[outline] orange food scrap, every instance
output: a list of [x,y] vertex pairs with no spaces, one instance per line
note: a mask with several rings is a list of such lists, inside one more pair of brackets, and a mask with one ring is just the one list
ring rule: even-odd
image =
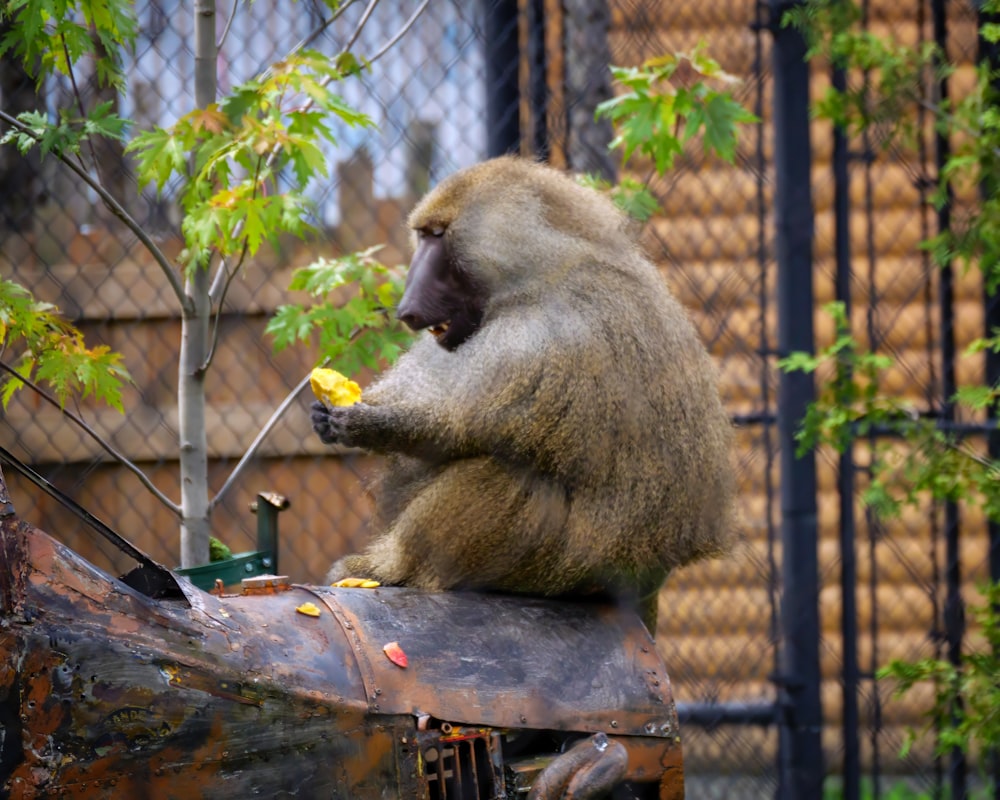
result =
[[404,669],[408,666],[408,658],[398,642],[391,642],[384,645],[383,650],[391,662]]
[[320,368],[315,368],[310,375],[310,385],[316,397],[332,406],[352,406],[361,400],[362,393],[358,384],[335,370]]
[[331,584],[331,587],[338,588],[364,588],[369,589],[378,587],[381,585],[378,581],[360,578],[344,578]]
[[297,612],[308,616],[315,617],[320,616],[320,609],[314,604],[310,602],[306,602],[296,608]]

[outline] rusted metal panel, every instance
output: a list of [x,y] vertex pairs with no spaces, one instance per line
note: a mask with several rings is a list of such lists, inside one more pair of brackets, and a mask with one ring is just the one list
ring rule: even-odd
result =
[[[370,710],[386,713],[426,714],[443,720],[500,727],[537,728],[667,737],[677,736],[676,711],[664,667],[647,632],[636,615],[612,606],[498,595],[454,592],[435,593],[398,589],[351,590],[310,587],[342,622],[357,654]],[[409,659],[409,667],[401,670],[382,654],[383,645],[397,640]]]
[[[629,754],[622,779],[658,787],[661,799],[683,797],[681,754],[673,702],[665,670],[637,616],[614,608],[495,595],[291,586],[281,579],[258,579],[241,595],[208,595],[181,579],[175,599],[156,599],[102,572],[44,533],[10,515],[0,518],[0,793],[16,798],[59,797],[225,798],[262,797],[385,798],[497,800],[517,793],[578,738],[603,731]],[[387,642],[397,641],[409,658],[404,669],[382,653]],[[321,609],[317,618],[295,611],[307,600]]]
[[0,571],[8,576],[4,592],[7,613],[0,631],[0,699],[16,692],[19,714],[4,733],[6,785],[11,797],[171,797],[306,796],[344,798],[393,796],[425,798],[414,752],[406,759],[397,742],[417,732],[412,716],[370,716],[353,653],[330,614],[315,620],[294,611],[309,594],[299,589],[268,597],[214,597],[193,591],[192,607],[152,600],[115,581],[42,533],[21,523],[0,522],[3,546]]

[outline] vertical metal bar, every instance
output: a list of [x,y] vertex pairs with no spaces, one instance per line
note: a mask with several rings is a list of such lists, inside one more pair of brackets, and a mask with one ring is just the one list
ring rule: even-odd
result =
[[[941,573],[939,561],[940,519],[938,504],[934,500],[930,512],[930,542],[928,558],[931,568],[929,587],[929,599],[931,606],[932,627],[929,634],[933,647],[933,658],[939,661],[942,657],[941,609],[939,599],[939,589],[941,582]],[[925,396],[925,404],[932,409],[936,401],[939,381],[935,359],[935,337],[932,310],[935,301],[932,274],[935,268],[930,254],[925,248],[921,254],[922,271],[926,278],[924,286],[924,328],[929,375]],[[922,104],[917,107],[918,157],[920,168],[919,190],[920,240],[925,241],[932,237],[930,217],[932,207],[927,194],[935,187],[929,166],[930,156],[926,133],[929,129],[927,123],[928,111]],[[944,777],[942,756],[935,750],[933,761],[933,777],[932,800],[941,800],[943,795]],[[923,47],[926,41],[928,3],[924,0],[918,0],[916,22],[919,37],[918,46]],[[934,725],[935,733],[939,733],[939,722],[935,719]]]
[[278,554],[279,550],[278,539],[278,514],[289,507],[289,503],[286,498],[275,493],[259,493],[256,500],[251,506],[251,510],[257,514],[257,550],[271,553],[264,559],[270,559],[270,563],[265,563],[266,568],[274,574],[278,574]]
[[548,161],[550,153],[550,145],[548,133],[548,118],[549,92],[547,79],[548,63],[545,39],[545,0],[527,0],[528,26],[527,38],[529,65],[529,97],[532,129],[531,134],[532,152],[539,161]]
[[[822,713],[820,699],[816,470],[814,454],[796,457],[795,432],[815,394],[812,376],[805,373],[781,373],[779,385],[778,430],[780,449],[781,476],[783,605],[782,609],[783,640],[782,665],[787,711],[780,730],[781,779],[778,794],[786,800],[813,800],[822,796],[823,766],[821,743]],[[810,174],[812,164],[809,107],[809,67],[805,60],[807,45],[798,30],[780,24],[784,12],[794,4],[788,0],[769,0],[773,35],[775,160],[775,225],[778,278],[778,343],[780,352],[814,351],[813,316],[812,246],[814,225]]]
[[[858,697],[860,674],[858,656],[856,533],[854,500],[855,486],[855,464],[852,448],[840,455],[838,466],[839,513],[841,570],[840,585],[842,599],[841,622],[843,670],[842,679],[843,713],[842,722],[844,754],[843,767],[843,800],[859,800],[861,780]],[[844,304],[847,320],[851,319],[851,290],[850,185],[848,139],[843,127],[835,126],[833,132],[833,153],[836,280],[835,285],[836,299]],[[845,69],[833,69],[832,84],[838,92],[845,92],[847,87]]]
[[454,741],[452,747],[452,774],[456,797],[461,798],[465,797],[463,772],[461,764],[462,758],[462,741]]
[[[952,665],[960,665],[965,624],[963,599],[961,593],[961,571],[959,545],[959,512],[955,503],[946,503],[945,508],[946,561],[945,566],[946,594],[944,616],[947,656]],[[954,317],[954,288],[951,264],[940,265],[939,280],[939,305],[941,318],[940,341],[942,368],[942,419],[949,421],[955,419],[953,398],[956,391]],[[951,752],[948,770],[952,800],[967,800],[967,764],[965,756],[958,747]],[[931,0],[932,22],[935,42],[940,51],[942,60],[947,63],[947,0]],[[935,162],[939,178],[950,156],[950,141],[946,131],[938,129],[935,135]],[[950,230],[952,193],[949,187],[945,200],[938,208],[938,227],[940,231]],[[948,98],[948,80],[943,75],[938,83],[939,101],[946,104]]]
[[[990,336],[1000,329],[1000,295],[984,287],[984,336]],[[989,574],[992,581],[1000,581],[1000,525],[991,520],[988,524],[989,548]],[[991,75],[997,76],[1000,65],[1000,43],[987,41],[980,33],[978,41],[978,61],[988,68]],[[987,449],[989,457],[992,461],[1000,460],[1000,431],[997,427],[1000,408],[993,404],[988,411],[988,421],[995,427],[987,436]],[[996,386],[1000,381],[1000,355],[988,347],[985,352],[985,380],[987,386]],[[1000,750],[994,749],[989,758],[995,800],[1000,800]],[[993,12],[984,12],[980,6],[977,16],[977,28],[981,31],[984,24],[1000,24],[1000,14]],[[1000,188],[1000,183],[995,179],[984,182],[980,189],[980,194],[983,201],[995,196]],[[987,101],[990,105],[997,105],[1000,100],[1000,78],[993,77]],[[983,272],[997,269],[998,265],[996,261],[992,263],[983,263],[979,266]],[[994,651],[995,657],[1000,654]]]
[[[865,166],[864,177],[865,246],[866,250],[868,273],[866,324],[869,350],[875,352],[880,345],[875,323],[875,309],[878,298],[876,271],[878,258],[875,237],[875,210],[872,166],[875,160],[870,127],[866,125],[862,132],[863,157]],[[869,506],[865,511],[865,519],[868,538],[869,579],[868,583],[869,599],[869,638],[870,642],[869,675],[875,675],[879,667],[878,634],[879,626],[877,594],[879,574],[877,556],[878,529],[879,521]],[[872,691],[870,705],[872,719],[869,730],[872,792],[875,800],[881,797],[881,768],[880,745],[881,723],[881,701],[878,691]],[[870,0],[862,0],[862,25],[867,33],[869,29],[870,11]],[[870,92],[870,74],[865,71],[863,91],[867,100]],[[876,436],[870,432],[868,440],[870,454],[876,452]]]
[[484,0],[484,38],[485,42],[488,155],[492,157],[518,152],[520,143],[520,120],[518,16],[518,0]]
[[438,747],[438,757],[436,763],[436,770],[441,800],[448,800],[450,795],[445,776],[444,760],[445,756],[445,745],[441,742]]
[[566,163],[574,170],[595,174],[611,182],[617,181],[619,156],[607,148],[614,136],[610,119],[595,120],[595,111],[599,104],[614,96],[609,65],[613,61],[610,46],[611,16],[610,3],[605,0],[561,0],[563,59],[563,100],[567,111],[566,124]]
[[471,739],[467,741],[470,761],[472,786],[473,792],[472,793],[475,797],[479,797],[479,791],[480,783],[478,771],[478,763],[476,749],[476,745],[481,740],[475,739]]
[[776,681],[781,672],[780,653],[779,585],[780,577],[776,558],[777,528],[775,521],[775,490],[773,474],[775,459],[772,424],[769,418],[772,411],[771,380],[771,359],[773,355],[768,320],[770,303],[768,279],[768,224],[769,206],[766,198],[764,177],[767,173],[764,128],[764,57],[763,38],[767,8],[765,2],[756,2],[754,30],[755,38],[754,75],[756,80],[755,113],[760,121],[756,128],[756,159],[757,261],[760,274],[758,293],[759,310],[760,384],[761,401],[765,419],[761,424],[765,461],[763,476],[766,504],[769,621],[770,643],[772,647],[773,667],[772,674]]

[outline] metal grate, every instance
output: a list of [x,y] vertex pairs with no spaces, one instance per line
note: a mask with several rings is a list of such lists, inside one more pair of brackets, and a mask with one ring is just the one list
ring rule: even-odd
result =
[[470,735],[445,736],[432,740],[423,747],[422,753],[430,800],[486,800],[504,796],[503,787],[498,785],[499,772],[495,770],[491,754],[492,734],[484,732]]

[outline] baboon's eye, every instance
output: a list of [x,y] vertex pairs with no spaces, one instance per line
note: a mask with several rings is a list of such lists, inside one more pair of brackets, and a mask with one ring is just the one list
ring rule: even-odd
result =
[[431,236],[429,237],[439,238],[443,236],[445,230],[444,226],[438,225],[430,226],[420,229],[419,233],[421,237]]

